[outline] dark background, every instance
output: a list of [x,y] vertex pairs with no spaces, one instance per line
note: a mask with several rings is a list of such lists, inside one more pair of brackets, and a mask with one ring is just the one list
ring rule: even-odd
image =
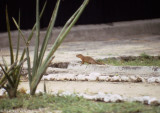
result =
[[[157,0],[109,0],[90,0],[90,1],[87,7],[83,13],[79,20],[76,24],[80,25],[81,24],[95,24],[108,23],[120,21],[138,20],[160,18],[160,6]],[[35,6],[36,0],[0,0],[0,32],[2,32],[6,31],[5,14],[5,8],[7,3],[9,15],[11,22],[11,28],[12,30],[16,29],[16,28],[11,19],[13,16],[16,20],[18,17],[18,13],[20,8],[21,14],[21,28],[24,29],[31,29],[35,22]],[[55,26],[62,26],[73,13],[81,4],[84,0],[62,0],[60,6]],[[56,2],[56,0],[47,0],[47,6],[43,16],[41,20],[41,28],[43,28],[47,27],[49,21]],[[46,0],[40,0],[40,7],[41,9],[43,5]]]

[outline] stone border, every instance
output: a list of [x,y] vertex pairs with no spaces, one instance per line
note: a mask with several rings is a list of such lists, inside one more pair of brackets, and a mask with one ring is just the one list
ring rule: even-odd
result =
[[[116,94],[106,94],[102,92],[99,92],[96,94],[91,95],[83,93],[76,93],[67,91],[63,92],[59,92],[58,91],[54,92],[51,92],[49,93],[55,96],[75,96],[82,97],[89,100],[100,101],[108,103],[112,103],[113,101],[113,103],[122,102],[139,102],[143,104],[150,105],[160,105],[160,99],[158,99],[154,97],[147,96],[137,97],[130,98],[126,97]],[[0,96],[4,94],[5,94],[5,90],[4,89],[0,89]],[[38,91],[37,89],[36,94],[43,93],[44,93],[43,91],[39,90]],[[30,91],[28,90],[26,92],[28,95]]]
[[160,83],[160,76],[158,77],[148,77],[132,76],[128,76],[122,75],[124,76],[119,76],[113,75],[115,76],[101,75],[102,74],[95,72],[90,73],[89,75],[77,74],[79,75],[73,74],[67,74],[63,73],[55,74],[44,75],[42,78],[42,80],[53,81],[96,81],[111,82],[140,82],[155,83]]

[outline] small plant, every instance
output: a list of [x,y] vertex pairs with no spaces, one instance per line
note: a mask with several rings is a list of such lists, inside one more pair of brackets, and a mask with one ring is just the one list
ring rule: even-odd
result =
[[151,56],[147,54],[144,52],[145,53],[141,53],[140,56],[145,59],[147,59],[151,58]]
[[[11,65],[9,67],[4,57],[2,56],[3,61],[4,65],[3,67],[1,63],[0,66],[3,72],[3,76],[0,80],[0,88],[4,88],[7,92],[9,96],[9,98],[13,98],[16,97],[17,91],[18,86],[19,84],[22,68],[23,63],[28,59],[25,58],[24,60],[24,54],[22,54],[21,58],[18,62],[19,45],[19,40],[20,38],[18,34],[17,48],[16,57],[15,55],[14,57],[13,51],[12,40],[10,31],[10,27],[8,14],[7,7],[6,8],[6,22],[8,34],[9,43],[10,51],[10,56],[11,60],[10,58]],[[19,20],[19,26],[20,24],[20,19]],[[20,18],[20,14],[19,17]],[[15,59],[13,58],[15,57]]]
[[159,56],[151,56],[144,54],[137,57],[133,57],[135,56],[131,57],[131,56],[127,57],[127,61],[125,58],[125,60],[123,59],[109,58],[105,59],[99,59],[98,61],[106,64],[118,66],[159,66],[160,68],[160,60]]
[[[46,58],[44,58],[49,39],[50,39],[52,29],[54,25],[59,7],[60,3],[60,0],[57,0],[57,2],[54,10],[52,14],[50,22],[47,29],[45,37],[42,45],[40,50],[39,44],[40,42],[39,36],[40,38],[40,19],[41,15],[39,15],[39,0],[36,0],[36,23],[32,30],[32,32],[29,38],[28,37],[28,41],[26,41],[24,36],[17,23],[15,20],[16,19],[13,19],[17,28],[21,34],[26,45],[27,62],[28,66],[29,83],[30,89],[30,94],[33,95],[34,95],[38,85],[49,64],[51,63],[54,58],[54,56],[53,56],[55,52],[67,35],[73,26],[77,21],[87,4],[88,4],[89,0],[84,0],[84,1],[77,11],[74,13],[66,23],[57,38],[48,54]],[[31,66],[29,50],[29,43],[32,38],[33,34],[33,33],[36,28],[36,34],[35,43],[36,41],[34,52],[34,58],[32,67]],[[32,72],[31,70],[32,69]]]

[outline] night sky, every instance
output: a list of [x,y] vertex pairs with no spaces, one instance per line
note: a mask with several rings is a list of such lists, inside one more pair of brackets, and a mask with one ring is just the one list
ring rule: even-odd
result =
[[[120,21],[138,20],[149,19],[160,18],[160,7],[158,1],[159,0],[90,0],[90,2],[85,10],[77,23],[78,25],[83,24],[95,24],[108,23]],[[0,30],[1,32],[6,31],[5,14],[5,8],[7,3],[10,20],[12,30],[16,29],[16,28],[12,21],[11,17],[14,17],[16,20],[18,17],[18,13],[20,8],[21,16],[21,28],[24,29],[31,29],[35,22],[35,6],[36,0],[0,0]],[[84,0],[62,0],[60,6],[55,26],[62,26],[79,6],[80,6],[83,1]],[[49,21],[56,2],[56,0],[47,0],[47,7],[41,20],[41,28],[43,28],[47,27]],[[46,0],[40,0],[40,8],[42,8],[44,3]]]

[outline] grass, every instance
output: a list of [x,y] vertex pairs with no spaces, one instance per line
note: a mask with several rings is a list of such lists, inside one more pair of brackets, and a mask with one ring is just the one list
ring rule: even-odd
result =
[[155,56],[150,56],[144,53],[142,54],[138,57],[130,57],[132,56],[128,57],[122,57],[119,59],[113,58],[103,59],[99,59],[98,61],[103,63],[106,64],[117,66],[159,66],[160,68],[160,56],[154,57]]
[[19,108],[31,109],[46,108],[50,108],[47,110],[52,111],[58,110],[63,112],[64,113],[160,113],[160,106],[154,106],[144,105],[140,103],[125,103],[127,102],[121,103],[108,103],[91,101],[81,98],[82,97],[70,96],[62,97],[50,95],[40,95],[32,96],[25,94],[20,94],[19,93],[18,98],[10,99],[6,97],[7,98],[4,98],[0,99],[0,111],[1,113],[4,109],[7,110],[11,110]]

